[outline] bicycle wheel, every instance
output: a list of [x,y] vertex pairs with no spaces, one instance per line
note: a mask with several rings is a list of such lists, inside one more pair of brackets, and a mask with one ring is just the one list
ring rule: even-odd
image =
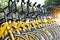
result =
[[40,40],[45,40],[43,36],[40,32],[39,30],[39,32],[35,32],[34,35],[36,35],[39,39]]
[[38,40],[38,38],[34,35],[30,33],[26,34],[22,34],[26,37],[27,40]]
[[[26,40],[24,36],[23,35],[15,34],[14,35],[14,39],[17,40]],[[2,39],[5,40],[12,40],[10,36],[8,35],[7,35]]]
[[51,33],[52,37],[53,35],[53,40],[58,40],[56,38],[58,37],[59,33],[57,29],[59,29],[54,26],[55,27],[50,26],[52,27],[46,29]]
[[53,38],[50,32],[46,29],[44,31],[47,36],[48,36],[49,40],[53,40]]
[[37,33],[41,34],[44,38],[44,40],[49,40],[48,36],[44,31],[38,30]]
[[54,27],[53,30],[55,31],[56,35],[56,40],[59,40],[59,34],[60,36],[59,31],[57,27]]

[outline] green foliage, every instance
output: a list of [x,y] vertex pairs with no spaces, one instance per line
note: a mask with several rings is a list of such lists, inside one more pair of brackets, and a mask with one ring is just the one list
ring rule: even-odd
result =
[[60,4],[60,0],[46,0],[45,3],[47,6],[51,5],[55,6],[59,6]]
[[[8,6],[8,0],[0,0],[0,8],[6,8],[4,7]],[[23,4],[23,9],[26,13],[27,11],[27,5]],[[19,6],[17,3],[17,9],[20,10],[21,10],[21,3]],[[4,10],[6,14],[9,12],[8,8]],[[32,7],[29,7],[29,12],[32,12]],[[0,12],[0,18],[2,18],[2,14]],[[16,15],[17,18],[18,14],[17,16],[18,12]],[[15,4],[11,4],[9,5],[13,5]],[[35,11],[36,11],[35,7],[34,10]],[[24,17],[22,16],[20,15],[20,17]],[[14,6],[13,9],[15,8]]]
[[1,13],[0,14],[0,19],[3,17]]
[[8,0],[0,0],[0,8],[3,8],[7,6],[8,4]]
[[[0,8],[5,8],[8,4],[8,0],[0,0]],[[0,19],[3,17],[1,13],[0,14]],[[5,11],[6,11],[6,10],[5,9]]]
[[45,2],[46,8],[48,12],[52,12],[53,10],[53,8],[47,6],[59,6],[60,4],[60,0],[46,0]]

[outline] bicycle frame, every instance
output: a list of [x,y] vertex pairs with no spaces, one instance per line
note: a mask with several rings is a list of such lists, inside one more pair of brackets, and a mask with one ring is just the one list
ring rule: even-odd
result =
[[1,27],[3,28],[0,28],[0,39],[8,26],[8,22],[6,22],[5,21],[4,26]]

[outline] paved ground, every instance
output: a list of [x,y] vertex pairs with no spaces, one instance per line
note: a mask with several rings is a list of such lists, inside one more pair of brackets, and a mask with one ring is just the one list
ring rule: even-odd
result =
[[60,19],[55,19],[57,24],[59,24],[60,26]]

